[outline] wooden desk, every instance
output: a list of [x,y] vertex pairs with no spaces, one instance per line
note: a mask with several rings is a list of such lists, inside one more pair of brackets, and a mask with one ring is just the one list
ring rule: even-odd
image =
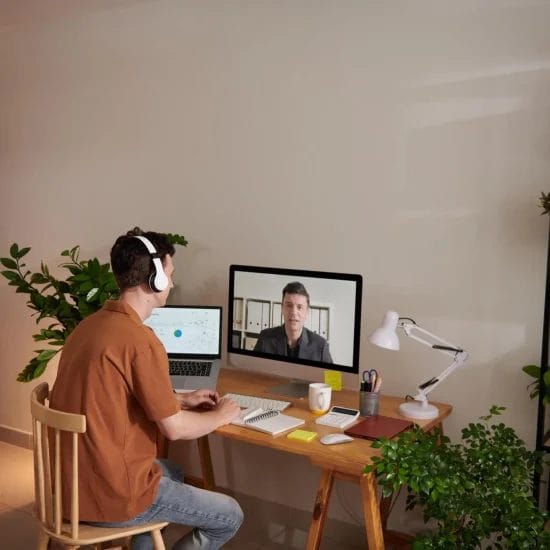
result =
[[[214,432],[220,436],[307,457],[313,464],[321,469],[322,473],[313,510],[307,545],[307,550],[315,550],[319,548],[334,479],[342,479],[359,482],[363,504],[363,514],[369,550],[384,550],[384,532],[386,518],[382,518],[380,509],[375,476],[371,474],[367,475],[363,473],[364,467],[378,451],[372,448],[372,442],[360,439],[341,445],[326,446],[320,443],[318,438],[309,443],[287,439],[286,433],[275,437],[253,430],[227,424]],[[284,399],[293,403],[284,413],[302,418],[307,422],[299,428],[317,432],[321,436],[336,429],[315,424],[316,417],[308,409],[307,399],[294,399],[266,393],[266,388],[279,384],[286,380],[272,375],[238,369],[221,369],[218,389],[221,396],[227,393],[239,393]],[[209,449],[208,436],[199,439],[199,448],[203,478],[205,488],[215,489],[214,475]],[[358,391],[343,390],[332,393],[332,405],[340,405],[354,408],[358,408]],[[404,399],[382,395],[379,414],[399,418],[398,407]],[[435,420],[420,420],[416,422],[428,431],[441,423],[450,413],[453,407],[446,404],[432,403],[438,406],[440,414]]]

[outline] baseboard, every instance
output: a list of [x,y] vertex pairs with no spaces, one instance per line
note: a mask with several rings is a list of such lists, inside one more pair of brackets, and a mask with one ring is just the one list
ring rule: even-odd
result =
[[32,433],[16,429],[8,426],[0,425],[0,441],[10,444],[28,449],[32,449]]

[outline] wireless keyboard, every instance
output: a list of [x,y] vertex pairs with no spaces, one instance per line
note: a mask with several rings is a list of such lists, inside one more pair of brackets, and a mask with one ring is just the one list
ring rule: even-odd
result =
[[285,401],[239,394],[229,393],[224,395],[224,397],[230,398],[236,402],[241,408],[260,408],[264,410],[273,410],[282,411],[288,407],[291,403],[287,401]]

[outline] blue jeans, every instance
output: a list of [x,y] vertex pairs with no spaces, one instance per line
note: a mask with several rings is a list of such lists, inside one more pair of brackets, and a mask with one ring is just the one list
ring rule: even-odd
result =
[[[158,460],[163,472],[155,499],[149,508],[131,520],[114,523],[94,523],[103,526],[132,526],[141,523],[163,521],[190,526],[194,528],[175,543],[172,550],[187,550],[194,549],[215,550],[219,548],[234,536],[243,521],[243,513],[237,501],[227,495],[194,487],[183,483],[183,475],[178,466],[165,460]],[[132,537],[132,550],[153,550],[152,538],[148,533]]]

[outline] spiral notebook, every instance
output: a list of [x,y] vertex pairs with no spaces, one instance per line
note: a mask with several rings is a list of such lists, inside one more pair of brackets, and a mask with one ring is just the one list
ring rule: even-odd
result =
[[241,414],[239,418],[231,422],[231,424],[237,425],[267,433],[274,436],[306,423],[303,419],[284,414],[279,411],[273,410],[254,409],[254,410],[245,409]]

